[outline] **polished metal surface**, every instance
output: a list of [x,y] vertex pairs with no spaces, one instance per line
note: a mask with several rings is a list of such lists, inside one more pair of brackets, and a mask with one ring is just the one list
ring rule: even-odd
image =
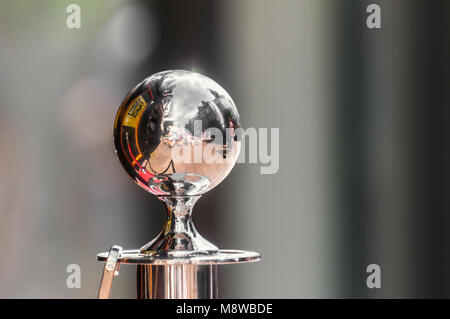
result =
[[234,166],[240,150],[240,139],[236,130],[240,126],[238,113],[233,101],[226,91],[214,81],[200,74],[193,72],[176,70],[157,73],[149,77],[135,87],[127,96],[119,108],[114,125],[114,140],[117,154],[124,168],[137,184],[160,199],[166,207],[167,220],[159,236],[141,248],[141,252],[148,254],[176,251],[183,253],[200,252],[207,253],[218,251],[217,247],[203,238],[196,230],[191,219],[192,208],[200,195],[210,190],[224,179]]
[[210,299],[218,297],[218,280],[217,265],[203,265],[181,264],[175,265],[137,265],[137,298],[142,299]]
[[200,195],[212,189],[226,177],[234,165],[240,150],[240,137],[235,131],[240,125],[239,114],[232,99],[222,87],[209,78],[195,72],[177,70],[162,72],[152,75],[136,86],[126,97],[119,108],[114,125],[114,141],[117,154],[124,168],[137,184],[154,195]]
[[101,253],[96,256],[99,261],[106,261],[104,273],[101,281],[98,299],[104,299],[109,298],[114,276],[118,274],[119,264],[137,264],[137,298],[142,299],[209,299],[218,297],[218,265],[229,264],[255,262],[260,260],[260,254],[255,252],[235,250],[221,250],[207,254],[195,253],[188,255],[178,255],[177,251],[167,254],[154,253],[153,255],[143,254],[138,250],[120,250],[117,255],[117,246],[113,246],[110,252]]
[[170,254],[176,252],[180,255],[185,255],[191,253],[192,251],[205,253],[218,251],[217,247],[202,237],[195,228],[192,221],[192,207],[200,196],[162,196],[158,198],[165,204],[167,216],[166,222],[162,230],[158,236],[150,242],[141,248],[141,253],[146,254]]
[[[123,251],[114,261],[118,264],[137,264],[138,298],[217,298],[217,265],[221,264],[250,262],[260,260],[260,255],[254,252],[234,250],[221,250],[201,236],[194,227],[192,220],[192,208],[201,195],[218,185],[229,173],[237,160],[241,145],[241,135],[239,115],[232,99],[222,87],[212,80],[195,72],[175,70],[161,72],[150,76],[130,91],[117,112],[114,127],[114,142],[117,154],[123,167],[138,185],[161,200],[166,209],[167,218],[162,230],[157,237],[138,250]],[[106,281],[102,281],[99,296],[109,296],[112,280],[111,274],[107,273]],[[98,260],[109,262],[110,253],[102,253],[97,256]]]
[[102,277],[100,284],[98,295],[98,299],[109,299],[112,287],[114,277],[118,275],[119,265],[120,267],[119,258],[122,252],[122,247],[116,245],[111,247],[110,251],[107,253],[106,260]]
[[[256,252],[239,250],[219,250],[219,251],[206,254],[202,253],[192,252],[189,254],[183,254],[181,255],[176,252],[165,254],[154,253],[153,255],[143,254],[138,250],[124,250],[119,257],[118,262],[122,264],[156,265],[192,264],[197,265],[203,265],[214,264],[218,265],[225,264],[246,263],[259,261],[261,258],[260,254]],[[108,252],[97,254],[97,259],[100,261],[106,261],[108,256]]]

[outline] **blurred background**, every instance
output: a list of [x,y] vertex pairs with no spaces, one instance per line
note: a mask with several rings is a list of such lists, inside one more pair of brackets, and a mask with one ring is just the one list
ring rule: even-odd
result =
[[[0,7],[0,298],[95,298],[103,265],[96,261],[96,254],[115,244],[136,249],[155,237],[163,225],[164,213],[158,200],[135,185],[122,169],[113,149],[112,131],[115,112],[128,91],[148,75],[167,69],[186,69],[200,72],[219,82],[235,100],[244,127],[280,128],[280,170],[274,175],[260,175],[261,164],[238,164],[225,181],[197,202],[193,217],[200,232],[219,247],[260,251],[264,259],[258,263],[221,267],[220,297],[253,298],[307,298],[450,297],[449,135],[450,1],[401,0],[385,1],[282,0],[208,1],[97,1],[1,0]],[[135,298],[135,267],[123,266],[113,285],[113,298]],[[381,29],[366,28],[366,6],[372,2],[381,5]],[[366,288],[366,266],[373,263],[381,266],[381,289]],[[75,263],[81,266],[81,289],[66,288],[66,266]],[[66,8],[71,2],[81,6],[81,29],[68,29]]]

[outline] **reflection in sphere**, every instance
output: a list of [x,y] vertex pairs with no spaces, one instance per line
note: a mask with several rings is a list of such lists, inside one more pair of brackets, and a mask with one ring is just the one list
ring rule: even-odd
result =
[[240,149],[239,115],[232,99],[222,87],[212,80],[200,74],[193,72],[176,70],[160,72],[149,77],[135,87],[122,102],[117,114],[114,127],[115,148],[122,164],[128,173],[141,187],[158,196],[169,195],[201,195],[214,187],[226,177],[236,162]]

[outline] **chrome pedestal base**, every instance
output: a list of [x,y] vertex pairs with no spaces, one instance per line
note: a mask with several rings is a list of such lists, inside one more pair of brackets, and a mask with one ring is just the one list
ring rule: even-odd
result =
[[173,251],[161,253],[144,254],[137,250],[128,250],[124,251],[118,246],[113,246],[110,251],[98,254],[96,259],[106,262],[100,287],[98,298],[102,299],[109,298],[113,279],[118,273],[120,264],[137,264],[137,298],[142,299],[157,299],[161,298],[170,299],[209,299],[218,297],[218,265],[223,264],[245,263],[259,261],[261,256],[255,252],[236,250],[221,250],[214,252]]
[[209,299],[218,298],[218,276],[217,265],[171,264],[173,265],[137,265],[137,299]]

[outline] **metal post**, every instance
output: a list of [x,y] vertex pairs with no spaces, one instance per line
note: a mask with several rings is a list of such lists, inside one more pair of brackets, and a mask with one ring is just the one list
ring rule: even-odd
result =
[[137,299],[210,299],[218,297],[218,280],[217,265],[204,265],[182,264],[174,265],[137,265]]

